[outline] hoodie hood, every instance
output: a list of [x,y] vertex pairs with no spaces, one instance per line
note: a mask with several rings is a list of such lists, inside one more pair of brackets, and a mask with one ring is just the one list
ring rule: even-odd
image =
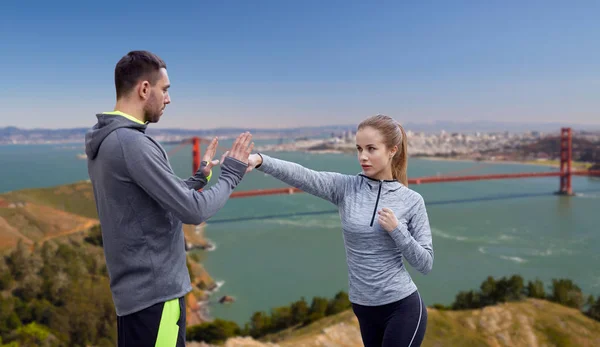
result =
[[112,114],[96,114],[98,121],[91,130],[88,131],[85,136],[85,151],[88,158],[92,160],[97,156],[99,148],[106,137],[115,130],[121,128],[128,128],[137,129],[141,132],[145,133],[147,125],[134,122],[120,115]]

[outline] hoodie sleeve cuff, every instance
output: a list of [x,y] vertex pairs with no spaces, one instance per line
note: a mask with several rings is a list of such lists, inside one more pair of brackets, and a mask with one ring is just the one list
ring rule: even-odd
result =
[[[261,164],[257,166],[256,165],[256,169],[263,172],[268,173],[264,171],[266,170],[264,169],[268,169],[270,157],[267,155],[261,153],[257,153],[261,158]],[[266,161],[266,165],[265,163]]]
[[258,154],[261,158],[261,163],[255,167],[257,169],[261,167],[263,163],[264,159],[263,155],[261,153],[257,153],[257,156]]
[[402,249],[406,248],[412,241],[413,239],[408,230],[406,225],[402,223],[399,223],[397,227],[389,233],[394,240],[397,246],[401,248]]
[[222,170],[235,174],[238,178],[240,180],[242,179],[248,166],[247,164],[240,161],[231,157],[226,157],[223,162],[221,166]]

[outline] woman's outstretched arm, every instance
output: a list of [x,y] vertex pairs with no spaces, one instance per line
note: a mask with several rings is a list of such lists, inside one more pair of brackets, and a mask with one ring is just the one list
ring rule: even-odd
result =
[[262,154],[252,154],[249,159],[249,165],[286,183],[310,194],[327,200],[337,205],[343,200],[346,188],[354,176],[331,172],[318,171],[312,170],[295,163],[278,159]]

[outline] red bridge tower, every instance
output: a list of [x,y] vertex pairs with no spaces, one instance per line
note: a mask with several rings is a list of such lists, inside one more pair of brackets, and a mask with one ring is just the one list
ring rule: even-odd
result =
[[561,128],[560,145],[560,190],[556,193],[563,195],[573,195],[571,180],[572,143],[572,128]]

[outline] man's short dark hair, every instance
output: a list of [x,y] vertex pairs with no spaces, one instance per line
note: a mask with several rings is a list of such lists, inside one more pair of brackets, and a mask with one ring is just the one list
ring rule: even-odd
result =
[[126,55],[120,59],[115,68],[115,83],[117,98],[118,99],[128,94],[140,80],[148,80],[153,85],[159,80],[159,71],[162,67],[166,69],[166,63],[158,56],[148,51],[139,51],[131,51]]

